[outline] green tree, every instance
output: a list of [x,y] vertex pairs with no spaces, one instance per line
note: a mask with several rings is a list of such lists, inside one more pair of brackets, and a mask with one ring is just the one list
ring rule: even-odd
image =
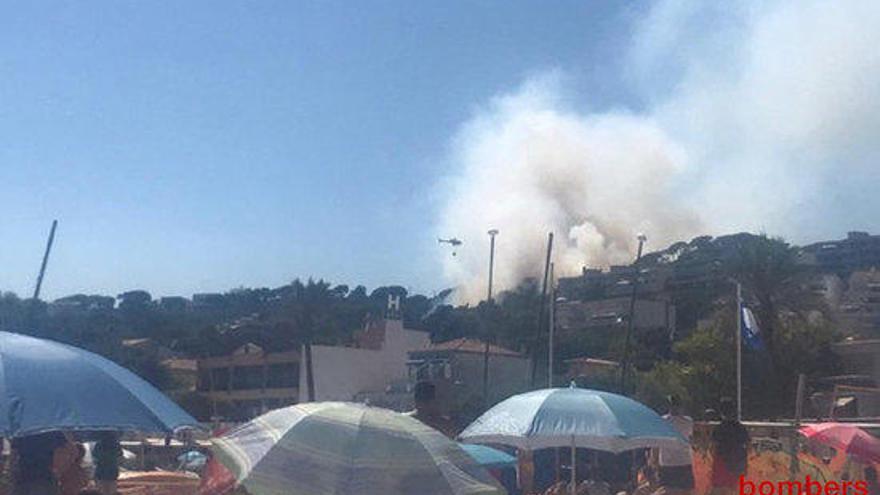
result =
[[297,279],[289,286],[277,311],[272,317],[277,328],[290,331],[292,341],[302,344],[306,371],[307,395],[310,401],[315,401],[315,392],[312,353],[312,345],[316,343],[333,343],[341,334],[352,329],[344,327],[344,319],[339,318],[339,307],[345,300],[341,293],[331,291],[329,283],[322,280],[309,279],[305,285]]
[[[797,376],[800,372],[810,377],[828,376],[838,372],[839,364],[831,350],[831,344],[840,338],[832,323],[816,314],[804,318],[793,312],[778,318],[774,338],[777,354],[772,360],[768,349],[753,349],[743,345],[743,412],[746,418],[773,418],[793,414]],[[740,338],[736,328],[736,316],[732,304],[726,304],[715,312],[713,316],[687,338],[674,346],[674,361],[662,361],[649,372],[639,377],[646,382],[637,393],[650,404],[662,394],[681,391],[677,384],[682,384],[685,391],[680,397],[690,403],[694,412],[716,405],[722,396],[736,397],[736,367],[735,338]]]
[[735,397],[736,389],[736,371],[734,331],[735,325],[735,314],[732,308],[718,310],[711,320],[696,330],[688,338],[674,345],[675,360],[680,366],[681,379],[689,392],[688,397],[692,405],[698,410],[710,407],[715,407],[722,396]]
[[702,411],[692,395],[693,391],[694,380],[690,378],[691,369],[680,363],[671,360],[658,363],[649,371],[642,373],[638,373],[636,381],[637,385],[635,396],[639,401],[658,411],[664,410],[667,406],[667,397],[674,396],[678,398],[683,408],[693,416],[701,415]]
[[777,358],[775,333],[783,318],[791,314],[803,316],[812,312],[824,312],[824,305],[820,297],[811,291],[808,283],[812,273],[805,265],[798,263],[797,256],[799,251],[780,238],[772,238],[765,235],[752,237],[737,246],[736,255],[730,264],[730,274],[742,285],[745,302],[752,300],[757,304],[752,308],[758,318],[765,341],[773,357]]

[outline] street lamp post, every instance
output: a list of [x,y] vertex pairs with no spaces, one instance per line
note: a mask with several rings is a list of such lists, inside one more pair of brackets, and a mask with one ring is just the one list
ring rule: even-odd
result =
[[639,234],[637,238],[639,243],[636,258],[633,264],[633,275],[631,279],[632,288],[629,309],[629,318],[625,338],[623,354],[623,358],[621,364],[620,391],[621,395],[626,393],[626,380],[628,368],[630,340],[634,328],[635,314],[635,308],[639,278],[639,264],[642,254],[644,244],[648,238],[643,234]]
[[495,236],[500,232],[496,229],[492,229],[487,232],[490,237],[490,256],[489,265],[488,288],[488,294],[487,301],[492,302],[494,260],[495,242]]
[[[493,283],[494,265],[495,237],[500,232],[496,229],[491,229],[488,233],[490,240],[489,274],[488,279],[488,286],[487,303],[489,307],[493,304]],[[483,377],[483,395],[484,405],[488,408],[488,388],[489,368],[490,346],[489,332],[487,330],[484,334]]]
[[555,347],[556,308],[557,303],[566,301],[564,297],[557,297],[557,294],[554,275],[554,267],[551,262],[550,279],[551,279],[549,319],[548,348],[548,388],[554,387]]

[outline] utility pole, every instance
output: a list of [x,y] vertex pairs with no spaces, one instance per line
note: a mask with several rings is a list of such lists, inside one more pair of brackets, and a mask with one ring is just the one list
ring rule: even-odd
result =
[[548,239],[542,288],[537,326],[537,331],[534,342],[534,348],[531,354],[532,363],[531,364],[531,386],[534,387],[536,382],[538,351],[538,347],[541,341],[543,324],[545,316],[545,304],[547,296],[547,292],[548,278],[552,253],[553,235],[551,231],[548,235]]
[[309,402],[314,402],[316,398],[312,355],[311,336],[309,341],[303,345],[303,349],[306,369],[306,373],[307,397]]
[[53,245],[56,230],[58,222],[57,220],[53,220],[41,265],[36,284],[33,296],[33,300],[38,300],[40,295],[41,288],[45,273],[51,249]]
[[[488,331],[484,333],[483,373],[483,394],[484,406],[488,408],[489,402],[489,396],[488,392],[489,382],[490,337]],[[493,282],[494,264],[495,236],[500,232],[496,229],[492,229],[487,232],[490,237],[490,248],[489,267],[488,284],[487,305],[491,311],[493,303]],[[486,325],[486,330],[489,328]]]
[[633,274],[631,280],[632,288],[629,309],[627,330],[626,330],[623,354],[623,358],[621,363],[620,392],[622,395],[626,395],[626,377],[627,377],[631,336],[633,332],[635,319],[635,309],[638,285],[639,281],[639,264],[642,254],[644,244],[648,238],[643,234],[639,234],[637,238],[639,243],[636,258],[633,264]]
[[736,407],[737,421],[742,421],[742,339],[743,323],[742,319],[743,315],[742,290],[741,284],[737,281],[736,288],[736,329],[735,333],[736,349]]

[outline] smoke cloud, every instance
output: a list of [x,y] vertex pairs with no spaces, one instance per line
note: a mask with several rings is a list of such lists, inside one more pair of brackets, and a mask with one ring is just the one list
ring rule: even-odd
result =
[[554,259],[558,274],[576,274],[583,266],[600,267],[632,261],[638,232],[644,232],[655,250],[696,235],[757,229],[798,239],[841,235],[846,229],[878,227],[857,223],[880,206],[869,185],[879,180],[877,138],[880,128],[880,3],[869,0],[744,2],[731,9],[704,2],[673,0],[659,2],[638,22],[621,81],[632,85],[649,105],[640,112],[581,113],[565,98],[566,80],[559,73],[530,78],[515,92],[495,97],[457,132],[450,159],[455,168],[437,226],[441,236],[458,235],[466,244],[457,257],[445,257],[444,273],[458,288],[461,302],[485,298],[489,228],[499,228],[496,256],[496,283],[499,290],[541,273],[547,232],[555,232]]

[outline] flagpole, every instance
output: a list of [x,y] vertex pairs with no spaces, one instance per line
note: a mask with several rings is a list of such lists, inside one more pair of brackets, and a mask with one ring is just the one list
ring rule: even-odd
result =
[[737,323],[735,336],[736,344],[736,389],[737,417],[737,421],[742,421],[742,299],[741,284],[737,282],[736,287],[736,321]]

